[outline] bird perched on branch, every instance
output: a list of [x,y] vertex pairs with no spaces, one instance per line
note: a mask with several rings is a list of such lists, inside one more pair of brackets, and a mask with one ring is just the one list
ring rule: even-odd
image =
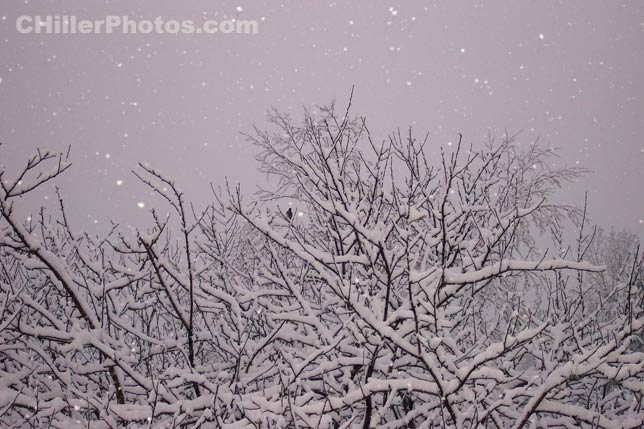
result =
[[293,212],[291,208],[288,208],[287,212],[286,210],[286,215],[289,220],[291,220],[293,216]]

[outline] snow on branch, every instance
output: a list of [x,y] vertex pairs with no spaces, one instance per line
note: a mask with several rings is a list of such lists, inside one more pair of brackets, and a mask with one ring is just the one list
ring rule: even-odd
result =
[[399,130],[381,141],[372,136],[365,120],[332,105],[305,112],[301,124],[275,110],[269,116],[270,131],[256,128],[249,138],[259,149],[259,169],[275,180],[251,198],[227,183],[201,211],[190,204],[176,182],[144,163],[132,173],[160,199],[165,211],[151,210],[150,226],[133,234],[114,228],[104,236],[77,234],[66,215],[62,196],[57,207],[23,223],[15,210],[36,189],[69,169],[68,156],[38,152],[14,178],[0,170],[0,427],[252,427],[299,428],[346,427],[419,428],[532,427],[637,428],[644,419],[644,266],[635,236],[588,229],[586,210],[552,202],[553,191],[582,173],[574,168],[554,168],[549,162],[552,152],[533,143],[523,150],[513,135],[479,145],[460,135],[456,145],[432,153],[433,142]]

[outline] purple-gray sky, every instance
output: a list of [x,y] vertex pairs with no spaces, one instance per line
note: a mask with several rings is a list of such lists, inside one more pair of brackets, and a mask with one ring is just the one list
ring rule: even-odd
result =
[[[644,223],[644,2],[599,0],[458,2],[402,1],[157,1],[24,1],[5,1],[0,8],[0,112],[0,162],[9,167],[24,160],[37,147],[61,150],[71,143],[73,167],[58,181],[78,229],[107,224],[109,218],[124,225],[148,219],[147,208],[159,204],[128,172],[141,160],[177,179],[190,198],[201,205],[210,199],[209,183],[222,184],[225,176],[242,183],[249,194],[262,178],[257,172],[252,150],[239,133],[249,131],[253,122],[262,126],[265,111],[272,106],[299,115],[302,106],[328,103],[333,97],[344,104],[352,84],[356,85],[354,113],[366,114],[373,133],[383,138],[396,127],[413,126],[418,134],[429,133],[433,145],[442,145],[462,131],[467,142],[481,142],[486,135],[523,130],[522,139],[527,143],[539,136],[544,144],[560,147],[563,161],[596,171],[564,194],[570,203],[582,203],[584,190],[588,190],[593,219],[603,225],[629,229],[642,236]],[[72,15],[88,19],[101,19],[108,15],[126,15],[133,19],[195,20],[235,18],[259,20],[258,35],[122,35],[23,35],[16,30],[16,18],[21,15]],[[24,205],[55,205],[51,186]]]

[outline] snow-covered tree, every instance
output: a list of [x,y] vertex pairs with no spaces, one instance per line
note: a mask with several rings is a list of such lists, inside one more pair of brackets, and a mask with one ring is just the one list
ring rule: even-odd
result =
[[[432,158],[426,141],[398,131],[383,141],[374,140],[364,120],[332,106],[305,113],[301,124],[276,111],[269,115],[272,131],[257,130],[248,138],[258,146],[260,169],[269,176],[269,186],[246,200],[238,188],[215,192],[214,202],[200,212],[192,208],[175,182],[143,164],[134,173],[159,196],[170,212],[153,210],[151,227],[133,236],[114,230],[102,238],[76,234],[67,220],[62,197],[56,215],[43,210],[25,224],[14,212],[20,198],[62,173],[68,166],[67,156],[38,153],[15,179],[2,174],[0,197],[0,422],[9,426],[79,425],[97,427],[282,427],[297,428],[564,427],[637,428],[644,422],[644,385],[642,260],[632,236],[604,238],[588,227],[585,210],[552,203],[551,194],[581,173],[577,169],[552,168],[553,152],[535,144],[519,145],[513,136],[475,148],[459,141]],[[562,232],[577,230],[578,239],[567,245]]]

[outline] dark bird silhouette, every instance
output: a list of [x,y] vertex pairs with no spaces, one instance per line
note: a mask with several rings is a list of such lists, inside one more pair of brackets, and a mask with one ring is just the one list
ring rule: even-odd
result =
[[286,212],[286,216],[287,216],[289,220],[291,220],[293,216],[293,212],[291,208],[287,208],[289,209]]

